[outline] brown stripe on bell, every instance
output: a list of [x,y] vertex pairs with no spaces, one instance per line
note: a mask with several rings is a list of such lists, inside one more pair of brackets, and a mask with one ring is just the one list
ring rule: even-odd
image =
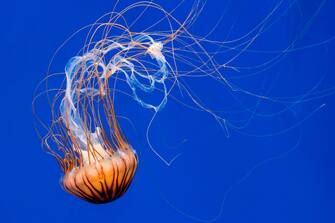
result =
[[[99,204],[100,203],[106,203],[115,200],[124,194],[127,190],[134,176],[137,166],[137,157],[134,151],[130,147],[118,150],[110,154],[99,145],[96,145],[91,152],[82,151],[83,163],[78,167],[74,166],[73,168],[66,171],[63,178],[63,186],[66,191],[78,197],[90,202]],[[92,152],[101,154],[99,157],[93,156]]]

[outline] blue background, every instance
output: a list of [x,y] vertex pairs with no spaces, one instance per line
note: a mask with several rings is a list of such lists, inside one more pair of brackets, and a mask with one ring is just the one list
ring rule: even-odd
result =
[[[14,0],[1,2],[1,55],[1,111],[1,147],[0,222],[195,222],[202,221],[233,222],[306,222],[328,223],[335,222],[335,158],[334,121],[335,107],[333,89],[335,85],[334,71],[335,41],[331,41],[335,34],[335,1],[286,1],[278,14],[270,19],[276,23],[252,45],[251,50],[235,60],[233,66],[250,66],[267,61],[268,55],[259,51],[283,50],[293,38],[300,36],[294,49],[276,64],[265,69],[244,70],[240,72],[226,71],[229,78],[237,85],[256,93],[273,97],[290,97],[289,109],[285,109],[282,103],[262,103],[258,105],[255,98],[238,93],[233,94],[245,105],[242,116],[228,112],[231,99],[223,97],[216,87],[200,83],[191,83],[208,104],[227,110],[226,118],[235,124],[229,127],[229,139],[211,118],[204,114],[193,112],[169,102],[153,125],[152,142],[165,157],[171,157],[178,153],[182,154],[170,167],[166,166],[151,153],[145,140],[145,127],[152,114],[130,102],[126,115],[132,118],[136,130],[132,130],[127,123],[121,123],[129,134],[129,139],[139,154],[140,163],[138,171],[128,192],[120,199],[107,205],[93,205],[80,200],[64,192],[59,185],[61,173],[55,161],[42,150],[40,142],[34,130],[31,108],[33,92],[37,84],[45,75],[50,58],[57,47],[74,31],[95,21],[98,17],[112,9],[113,1],[62,0],[54,1],[37,0],[25,1]],[[210,38],[223,40],[230,32],[228,40],[237,38],[254,26],[271,11],[277,1],[260,1],[234,0],[229,5],[227,1],[209,0],[198,20],[192,27],[192,32],[202,36],[210,31],[225,9],[226,14]],[[56,71],[63,71],[64,62],[73,55],[68,51],[62,55]],[[180,19],[184,18],[186,9],[192,4],[188,1],[174,15]],[[243,128],[237,128],[235,120],[250,119],[250,123]],[[177,5],[178,1],[160,1],[162,5],[170,9]],[[291,97],[306,94],[306,100]],[[293,6],[280,17],[289,3]],[[246,108],[257,108],[253,115]],[[123,1],[120,8],[130,2]]]

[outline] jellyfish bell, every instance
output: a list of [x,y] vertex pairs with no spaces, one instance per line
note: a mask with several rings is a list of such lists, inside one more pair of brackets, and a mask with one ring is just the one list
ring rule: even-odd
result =
[[[82,151],[83,155],[83,159],[80,166],[71,168],[66,171],[62,180],[63,188],[68,192],[87,201],[94,203],[107,203],[116,199],[123,195],[127,190],[134,176],[137,166],[137,157],[130,145],[129,147],[122,148],[111,154],[103,149],[100,145],[95,145],[92,151]],[[100,157],[94,157],[93,152],[99,153]],[[91,155],[92,160],[88,159]]]

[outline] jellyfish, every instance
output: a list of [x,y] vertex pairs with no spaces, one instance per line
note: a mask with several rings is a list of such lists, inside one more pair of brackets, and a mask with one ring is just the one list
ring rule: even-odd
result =
[[[60,103],[60,123],[69,142],[68,146],[59,145],[65,157],[55,155],[63,170],[64,174],[62,181],[63,188],[68,192],[87,201],[95,203],[104,203],[112,201],[123,195],[129,186],[134,176],[137,166],[137,157],[135,152],[122,133],[117,121],[114,110],[113,101],[109,96],[108,88],[104,87],[107,83],[104,79],[108,75],[107,70],[98,71],[99,67],[103,67],[99,53],[94,53],[90,52],[80,57],[71,58],[65,69],[66,79],[66,89],[63,97]],[[109,130],[107,131],[101,121],[103,113]],[[103,106],[98,105],[100,102]]]
[[[38,122],[46,132],[41,138],[44,147],[48,153],[54,156],[62,170],[61,185],[65,191],[77,197],[96,204],[111,202],[124,194],[129,187],[134,177],[138,164],[138,157],[135,150],[128,141],[120,126],[115,109],[115,96],[118,91],[125,94],[142,107],[153,112],[153,117],[165,107],[171,92],[176,86],[188,96],[195,105],[194,109],[199,109],[207,112],[219,121],[220,117],[194,98],[187,86],[183,84],[180,77],[187,76],[192,77],[194,71],[198,71],[200,77],[205,73],[210,77],[228,84],[221,74],[214,75],[217,68],[198,40],[189,33],[186,27],[192,23],[201,6],[197,0],[185,20],[181,22],[172,16],[159,5],[152,2],[140,3],[135,3],[127,7],[119,13],[113,12],[105,14],[92,25],[83,28],[89,29],[82,48],[78,54],[70,58],[66,63],[64,73],[48,73],[47,77],[40,82],[37,89],[44,83],[47,89],[37,94],[33,101],[33,110],[35,110],[35,102],[41,95],[46,95],[51,115],[51,124],[46,123],[37,117]],[[132,25],[140,18],[142,14],[131,24],[125,22],[125,13],[138,8],[143,12],[149,9],[159,11],[163,16],[157,23],[149,24],[149,28],[138,31],[132,30]],[[148,136],[150,128],[150,123],[147,129],[147,138],[150,150],[169,167],[178,155],[169,161],[152,147]],[[190,63],[192,70],[178,71],[178,62],[184,62],[187,52],[191,52]],[[168,29],[161,31],[149,31],[162,21],[166,22]],[[52,77],[65,76],[58,87],[52,88],[48,85],[53,85]],[[116,87],[117,82],[124,82],[128,87],[127,92],[123,92]],[[193,51],[195,46],[204,51],[197,53]],[[171,22],[178,26],[175,30],[171,26]],[[109,21],[101,21],[107,17]],[[202,56],[207,56],[207,62]],[[72,39],[72,35],[65,43]],[[184,55],[177,54],[184,51]],[[182,44],[179,49],[178,42]],[[174,42],[180,37],[180,41]]]
[[[94,203],[105,203],[117,199],[127,190],[134,176],[138,163],[136,153],[123,135],[116,119],[111,91],[107,80],[118,72],[125,75],[127,82],[132,90],[134,99],[144,107],[151,108],[158,111],[166,102],[166,94],[157,107],[141,100],[136,93],[138,89],[147,92],[152,91],[157,83],[164,85],[164,78],[167,72],[165,59],[161,52],[161,43],[155,41],[147,35],[141,34],[136,36],[130,41],[119,42],[103,39],[96,43],[92,49],[82,55],[71,58],[65,68],[66,80],[66,89],[60,104],[60,118],[71,143],[71,147],[64,150],[65,157],[59,160],[64,171],[63,184],[64,189],[74,195]],[[142,50],[144,54],[149,54],[156,62],[159,68],[155,74],[143,73],[135,69],[136,56],[130,57],[131,50],[137,52]],[[138,80],[136,76],[140,76],[148,81],[150,85],[145,85]],[[110,56],[109,61],[105,62],[108,54],[116,50],[118,52]],[[107,123],[108,130],[105,129],[102,119]]]
[[[79,33],[86,31],[82,47],[77,54],[73,53],[64,64],[64,73],[48,73],[47,77],[38,85],[38,89],[45,83],[46,89],[36,94],[33,104],[42,96],[46,94],[46,100],[51,114],[50,121],[44,122],[37,116],[38,122],[44,131],[40,136],[44,147],[48,153],[55,157],[62,171],[61,186],[72,195],[93,203],[107,203],[119,198],[126,192],[134,178],[138,164],[138,155],[128,140],[120,124],[116,102],[118,93],[125,95],[141,107],[151,112],[152,116],[146,129],[146,138],[150,151],[168,167],[175,161],[179,154],[167,160],[152,144],[150,140],[151,126],[157,114],[165,108],[171,100],[193,111],[203,112],[213,118],[228,138],[230,129],[242,131],[255,116],[266,116],[256,112],[258,105],[264,101],[284,105],[278,114],[291,109],[291,100],[296,101],[298,97],[282,98],[271,97],[239,86],[226,77],[227,72],[238,72],[246,70],[245,76],[253,76],[266,70],[278,62],[288,53],[295,50],[296,38],[282,51],[278,51],[275,56],[270,55],[265,62],[251,66],[233,66],[233,62],[247,51],[260,35],[266,32],[273,24],[273,16],[280,12],[283,1],[279,1],[268,15],[241,37],[231,40],[221,41],[208,39],[212,31],[204,36],[193,35],[189,30],[203,8],[202,0],[196,0],[185,18],[181,21],[173,16],[174,9],[167,11],[161,6],[151,1],[133,3],[119,12],[111,12],[104,15],[93,24],[84,27],[73,34],[57,49],[56,54]],[[190,79],[211,80],[227,91],[237,105],[237,109],[229,111],[208,106],[191,86]],[[257,104],[250,107],[243,105],[237,94],[254,98]],[[149,15],[151,20],[144,27],[136,28],[135,24],[145,15]],[[139,12],[137,17],[127,20],[127,14],[135,10]],[[242,116],[229,120],[225,117],[237,113]],[[209,86],[201,85],[203,91],[212,91]],[[306,94],[301,99],[306,100],[313,95]],[[231,77],[232,80],[244,77],[240,75]],[[117,88],[119,83],[123,83],[124,89]],[[221,99],[221,94],[216,94],[215,99]],[[55,88],[56,79],[60,81]],[[125,105],[130,101],[122,101]],[[276,113],[267,116],[273,117]],[[224,61],[219,59],[224,56]],[[159,16],[155,17],[157,11]]]
[[[104,27],[103,36],[93,40],[96,34],[102,28],[98,24],[89,41],[83,48],[81,53],[69,59],[65,67],[65,79],[61,86],[53,96],[50,103],[52,120],[51,126],[46,128],[48,133],[42,137],[42,141],[48,152],[56,158],[64,174],[61,180],[61,186],[69,193],[86,201],[99,204],[113,201],[125,193],[133,180],[138,164],[138,160],[136,152],[127,140],[120,127],[115,111],[114,100],[116,88],[114,84],[121,76],[129,88],[131,97],[144,108],[157,112],[165,106],[168,94],[165,82],[169,73],[169,65],[162,51],[164,43],[147,33],[143,32],[131,32],[127,27],[115,22],[121,16],[111,13],[112,18]],[[149,102],[142,98],[142,94],[149,94],[159,89],[159,100],[155,103]],[[109,35],[113,31],[119,35]],[[47,83],[49,80],[51,75],[46,78]]]

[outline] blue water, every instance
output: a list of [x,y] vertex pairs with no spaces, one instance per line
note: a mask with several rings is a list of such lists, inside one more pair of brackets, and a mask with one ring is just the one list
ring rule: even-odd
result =
[[[44,78],[53,53],[71,33],[93,22],[103,14],[113,9],[114,1],[61,0],[57,1],[30,0],[14,0],[1,3],[1,55],[1,147],[0,222],[188,222],[232,222],[273,223],[278,222],[331,223],[335,221],[335,156],[334,147],[335,79],[334,75],[335,41],[335,1],[286,0],[270,18],[267,28],[248,49],[230,64],[235,67],[240,67],[239,71],[231,69],[223,70],[223,74],[233,83],[246,91],[235,92],[208,79],[189,79],[189,83],[197,96],[212,109],[222,110],[222,115],[227,123],[223,129],[211,116],[203,112],[193,111],[170,100],[153,123],[150,134],[151,143],[159,153],[168,160],[181,153],[171,166],[166,166],[149,148],[146,138],[146,128],[154,112],[143,108],[130,99],[117,104],[125,115],[132,120],[134,127],[122,119],[120,123],[139,157],[139,167],[133,183],[127,193],[117,201],[103,205],[94,205],[78,199],[64,192],[60,186],[61,172],[54,159],[43,151],[33,125],[34,120],[31,110],[33,92],[39,81]],[[280,1],[276,0],[234,1],[209,0],[190,29],[194,35],[203,36],[210,32],[208,39],[225,41],[239,38],[262,21]],[[77,53],[83,42],[78,38],[71,41],[54,63],[53,72],[63,72],[66,61]],[[192,5],[190,1],[186,1],[173,13],[176,18],[183,20]],[[171,11],[180,1],[155,1]],[[232,55],[242,49],[217,55],[218,63],[223,63]],[[269,97],[274,100],[262,100],[245,92]],[[139,22],[143,25],[153,21],[147,16]],[[41,106],[40,111],[43,115],[48,113],[48,108]],[[295,40],[295,45],[283,54],[286,47]],[[128,5],[131,1],[122,1],[118,8]],[[274,63],[263,64],[278,55]],[[187,97],[179,95],[186,103],[191,102]],[[213,45],[205,45],[210,50],[216,50]]]

